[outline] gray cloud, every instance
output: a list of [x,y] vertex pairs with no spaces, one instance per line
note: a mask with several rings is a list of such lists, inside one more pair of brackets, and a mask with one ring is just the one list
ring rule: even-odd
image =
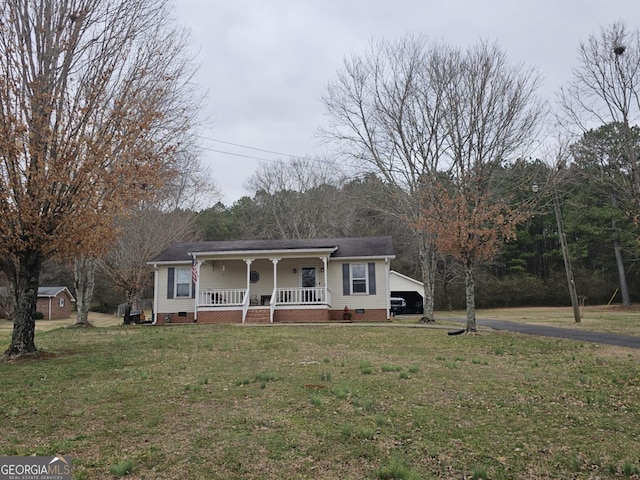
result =
[[[314,137],[315,130],[324,123],[324,111],[320,98],[328,81],[333,79],[345,56],[364,52],[373,38],[393,40],[407,34],[425,35],[463,48],[480,40],[496,41],[508,54],[511,61],[537,67],[545,79],[541,94],[551,100],[559,87],[569,79],[579,42],[614,21],[625,20],[630,28],[640,28],[632,22],[640,18],[640,3],[635,0],[538,0],[532,3],[509,0],[394,0],[226,0],[175,0],[175,11],[178,21],[191,29],[193,50],[201,67],[196,79],[208,92],[208,100],[202,114],[210,120],[202,132],[203,159],[212,169],[227,203],[231,203],[247,192],[243,190],[244,179],[254,171],[260,161],[231,154],[274,160],[288,155],[307,156],[321,155],[324,150]],[[215,139],[285,154],[280,156],[208,140]]]

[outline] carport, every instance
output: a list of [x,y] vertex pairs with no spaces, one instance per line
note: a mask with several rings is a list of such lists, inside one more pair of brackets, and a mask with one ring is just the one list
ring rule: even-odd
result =
[[424,288],[423,283],[398,272],[391,270],[389,274],[390,287],[391,297],[401,297],[405,299],[407,307],[406,313],[417,314],[423,314],[423,300]]

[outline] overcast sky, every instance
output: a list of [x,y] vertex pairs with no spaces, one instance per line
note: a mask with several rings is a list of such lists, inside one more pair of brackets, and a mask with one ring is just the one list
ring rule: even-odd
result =
[[640,29],[640,0],[183,0],[174,0],[177,20],[191,30],[191,44],[200,68],[196,80],[208,93],[202,116],[207,121],[202,130],[202,159],[211,169],[222,194],[222,201],[228,206],[246,193],[242,184],[262,161],[287,160],[290,156],[315,157],[326,153],[314,134],[326,121],[321,98],[328,82],[335,78],[345,56],[364,52],[372,39],[396,40],[408,34],[423,35],[463,48],[482,40],[497,41],[514,65],[521,63],[538,68],[545,80],[541,94],[551,100],[555,92],[569,79],[579,43],[614,21],[624,20],[630,29]]

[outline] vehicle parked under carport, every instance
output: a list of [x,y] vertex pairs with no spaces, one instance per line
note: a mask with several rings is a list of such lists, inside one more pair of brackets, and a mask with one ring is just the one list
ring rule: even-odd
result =
[[400,297],[390,297],[390,309],[392,315],[396,315],[405,313],[407,304],[404,298]]

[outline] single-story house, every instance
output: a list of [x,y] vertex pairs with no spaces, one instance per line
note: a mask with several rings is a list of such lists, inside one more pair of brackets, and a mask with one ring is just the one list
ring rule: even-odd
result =
[[38,287],[37,305],[36,309],[43,314],[43,319],[63,319],[70,318],[71,314],[71,304],[76,300],[66,286],[55,286],[51,287]]
[[390,293],[389,282],[390,262],[395,256],[391,236],[323,239],[287,240],[224,241],[174,244],[147,262],[154,267],[154,293],[153,308],[154,324],[176,323],[317,322],[350,320],[355,321],[387,321],[390,316]]
[[[36,310],[43,314],[43,319],[64,319],[71,317],[72,303],[76,301],[70,291],[65,286],[54,286],[52,287],[39,287],[38,290]],[[13,309],[12,306],[15,300],[9,289],[5,287],[0,287],[0,318],[9,318]]]

